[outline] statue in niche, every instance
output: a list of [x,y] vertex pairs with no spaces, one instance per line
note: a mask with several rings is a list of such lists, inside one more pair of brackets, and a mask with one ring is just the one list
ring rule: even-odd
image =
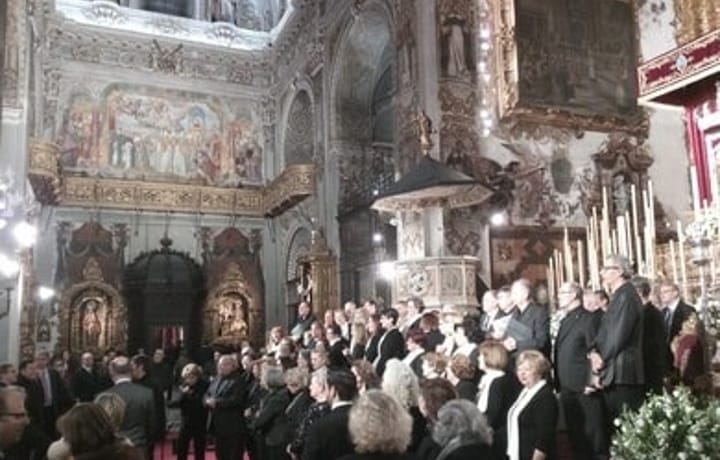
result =
[[220,320],[220,324],[219,337],[246,337],[248,332],[248,326],[244,319],[245,303],[242,298],[232,297],[228,297],[220,301],[218,309],[218,313]]
[[36,341],[41,343],[45,342],[46,343],[51,341],[51,333],[50,324],[49,320],[47,316],[43,316],[38,322],[36,337]]
[[312,292],[314,285],[311,274],[311,269],[309,263],[299,263],[300,274],[298,281],[297,291],[300,302],[306,302],[312,306]]
[[615,216],[624,216],[626,212],[630,212],[630,201],[629,182],[625,175],[620,173],[613,176],[612,189],[612,193],[613,207]]
[[445,72],[448,77],[465,77],[469,72],[467,60],[468,55],[466,43],[469,42],[469,32],[466,19],[455,15],[446,17],[443,27],[443,31],[445,38],[445,61],[446,59]]
[[86,299],[82,304],[81,310],[82,312],[82,332],[85,346],[90,347],[98,347],[100,343],[100,338],[103,332],[102,323],[100,319],[100,304],[97,299]]

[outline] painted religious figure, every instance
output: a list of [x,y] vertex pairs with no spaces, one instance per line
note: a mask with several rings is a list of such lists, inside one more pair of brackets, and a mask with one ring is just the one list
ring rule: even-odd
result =
[[234,297],[226,297],[220,301],[218,308],[218,313],[220,320],[220,324],[219,337],[247,337],[248,329],[247,323],[244,319],[246,310],[245,306],[245,302],[242,298]]
[[100,339],[103,329],[99,311],[100,305],[97,299],[89,299],[84,302],[82,310],[82,331],[84,343],[87,347],[98,347],[100,344]]

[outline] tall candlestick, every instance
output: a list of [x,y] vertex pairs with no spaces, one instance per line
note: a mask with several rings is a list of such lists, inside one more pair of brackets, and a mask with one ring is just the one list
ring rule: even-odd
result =
[[642,264],[642,244],[640,238],[638,209],[636,189],[634,183],[631,186],[632,218],[633,218],[632,235],[632,240],[635,245],[635,259],[638,272]]
[[611,247],[611,238],[609,225],[609,206],[607,192],[607,188],[603,187],[602,191],[603,197],[603,205],[601,223],[601,236],[602,250],[603,260],[607,259],[608,255],[612,252]]
[[694,164],[690,166],[690,171],[691,189],[692,195],[693,209],[695,213],[695,217],[699,219],[700,205],[700,196],[698,182],[697,170]]
[[672,273],[673,279],[673,281],[677,286],[678,282],[678,277],[676,257],[675,244],[673,240],[670,240],[669,244],[670,246],[670,253]]
[[585,288],[585,277],[584,254],[584,246],[582,240],[577,240],[578,260],[578,268],[579,282],[581,287]]
[[680,269],[683,295],[684,299],[688,299],[688,288],[687,284],[686,263],[684,249],[685,236],[684,235],[681,221],[679,219],[677,222],[677,231],[679,240],[678,243],[678,248]]

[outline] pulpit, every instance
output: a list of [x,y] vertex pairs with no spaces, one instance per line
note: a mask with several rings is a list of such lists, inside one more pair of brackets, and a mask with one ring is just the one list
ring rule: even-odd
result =
[[312,231],[311,251],[297,262],[305,268],[299,286],[307,292],[300,297],[309,297],[316,317],[321,318],[326,310],[340,308],[338,269],[337,258],[329,248],[322,232],[318,231]]

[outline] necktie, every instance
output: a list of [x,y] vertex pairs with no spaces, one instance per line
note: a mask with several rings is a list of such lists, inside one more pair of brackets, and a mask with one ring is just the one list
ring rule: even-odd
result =
[[47,407],[52,405],[52,393],[50,381],[49,373],[46,368],[41,375],[41,382],[43,387],[44,395],[44,406]]
[[665,324],[666,330],[668,337],[669,338],[671,332],[672,324],[673,311],[668,307],[665,310]]

